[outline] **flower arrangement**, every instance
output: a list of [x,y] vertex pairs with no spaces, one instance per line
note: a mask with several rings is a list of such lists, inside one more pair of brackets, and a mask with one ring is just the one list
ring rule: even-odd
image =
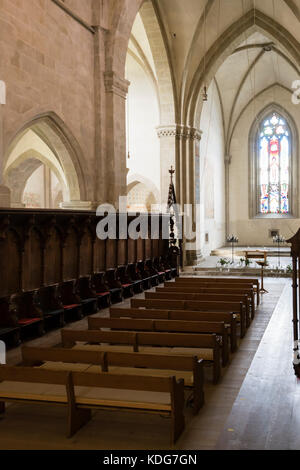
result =
[[246,258],[240,258],[240,264],[241,266],[245,265],[243,266],[248,267],[252,264],[252,261]]
[[218,261],[217,265],[221,265],[219,266],[223,267],[227,266],[233,263],[228,259],[226,258],[220,258]]

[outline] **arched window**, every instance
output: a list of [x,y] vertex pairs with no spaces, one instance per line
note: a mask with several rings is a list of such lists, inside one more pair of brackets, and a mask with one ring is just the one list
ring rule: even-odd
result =
[[279,114],[275,112],[262,121],[259,128],[258,136],[257,168],[258,172],[257,176],[258,190],[258,213],[262,215],[272,214],[282,215],[291,213],[291,140],[292,136],[291,131],[285,119]]

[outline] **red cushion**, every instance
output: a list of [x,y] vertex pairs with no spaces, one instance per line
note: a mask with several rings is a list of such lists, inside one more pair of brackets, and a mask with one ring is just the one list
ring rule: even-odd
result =
[[131,287],[131,284],[121,284],[123,285],[121,286],[126,288],[127,287]]
[[110,294],[110,292],[104,292],[102,293],[98,293],[95,295],[100,296],[105,296]]
[[72,304],[74,305],[70,305],[64,306],[64,309],[71,309],[79,306],[79,304]]
[[18,324],[23,325],[27,325],[35,323],[41,321],[41,319],[40,318],[36,318],[30,319],[24,318],[26,319],[20,319],[18,322]]

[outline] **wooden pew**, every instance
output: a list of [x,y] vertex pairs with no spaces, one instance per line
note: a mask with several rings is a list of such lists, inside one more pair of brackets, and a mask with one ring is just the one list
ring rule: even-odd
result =
[[[0,366],[0,413],[5,413],[5,402],[22,403],[30,403],[62,405],[66,406],[68,411],[68,417],[67,421],[68,425],[67,436],[72,437],[90,418],[90,412],[83,410],[79,410],[76,405],[73,381],[71,373],[66,371],[54,371],[23,367],[18,367]],[[54,386],[60,386],[59,393],[53,391]]]
[[197,355],[201,359],[213,365],[213,379],[214,383],[218,382],[221,376],[221,366],[220,361],[221,357],[220,350],[220,339],[214,334],[192,334],[145,332],[131,332],[109,331],[81,330],[75,331],[64,328],[61,332],[63,346],[69,348],[75,347],[77,342],[90,344],[79,348],[84,347],[88,349],[107,352],[113,350],[120,352],[126,352],[125,347],[120,350],[114,345],[128,345],[132,352],[138,352],[163,355],[168,354],[191,356]]
[[58,369],[60,365],[83,364],[97,366],[97,370],[93,367],[88,368],[87,371],[104,372],[123,374],[148,375],[171,376],[175,374],[178,379],[184,379],[185,387],[193,390],[193,410],[196,415],[204,404],[204,378],[203,361],[198,359],[196,356],[192,357],[164,355],[162,356],[138,353],[101,352],[75,349],[22,347],[22,357],[24,365],[29,366],[39,366],[43,364],[43,367]]
[[236,314],[224,312],[198,312],[200,311],[193,312],[185,310],[153,310],[149,309],[145,310],[138,308],[110,308],[110,318],[122,318],[160,320],[189,321],[187,322],[204,322],[225,323],[229,328],[231,351],[233,354],[237,349],[237,321]]
[[215,312],[223,312],[234,313],[238,315],[240,320],[241,338],[245,337],[246,331],[246,313],[245,308],[242,302],[225,302],[197,301],[175,300],[167,300],[165,299],[161,300],[131,299],[131,308],[138,308],[155,309],[166,310],[183,310],[202,311],[206,312],[210,311]]
[[83,314],[86,315],[94,313],[97,313],[98,309],[98,298],[96,293],[92,287],[91,276],[82,276],[77,280],[75,285],[76,293],[79,297],[81,301],[82,309]]
[[[257,294],[257,290],[256,286],[252,283],[238,283],[236,282],[232,283],[227,281],[225,282],[219,282],[217,283],[213,282],[214,278],[210,281],[205,280],[203,281],[199,278],[181,278],[181,280],[176,282],[169,282],[164,284],[164,287],[173,287],[173,288],[181,286],[187,288],[194,288],[196,287],[200,289],[208,288],[206,289],[237,290],[235,289],[242,290],[249,290],[252,296],[252,291],[254,298],[256,294],[256,305],[259,306],[259,293]],[[188,283],[186,279],[191,279]]]
[[176,292],[172,292],[165,291],[161,292],[153,292],[145,293],[145,300],[154,300],[158,299],[167,300],[182,300],[195,301],[224,302],[241,302],[244,304],[246,312],[246,318],[245,320],[247,328],[251,325],[251,309],[249,299],[247,295],[241,294],[234,295],[232,294],[207,294]]
[[105,329],[131,331],[151,331],[176,333],[212,334],[212,333],[216,334],[222,338],[222,364],[224,368],[229,363],[229,327],[226,326],[224,322],[191,322],[183,321],[140,319],[126,319],[90,317],[88,319],[88,328],[91,330],[101,330]]
[[41,336],[45,333],[44,326],[44,321],[43,314],[40,308],[36,305],[35,300],[37,295],[37,291],[30,291],[26,292],[20,292],[11,296],[10,301],[10,308],[12,312],[16,315],[17,319],[17,324],[20,329],[20,334],[21,340],[30,338],[31,337]]
[[98,298],[98,307],[101,308],[106,308],[110,306],[111,304],[111,295],[109,287],[106,281],[105,274],[105,272],[99,272],[93,274],[91,280],[92,278],[92,287],[94,291],[95,291]]
[[148,319],[181,321],[194,322],[192,321],[201,322],[217,322],[224,323],[230,327],[230,334],[231,352],[234,353],[237,349],[237,321],[236,314],[224,312],[203,312],[195,311],[195,312],[183,310],[183,311],[178,310],[172,311],[155,309],[157,310],[134,308],[110,308],[110,317],[113,319],[122,319],[120,318],[129,319]]
[[0,340],[6,343],[6,347],[17,347],[20,343],[20,328],[18,325],[17,318],[13,311],[11,311],[10,304],[10,300],[9,296],[4,298],[0,298]]
[[[30,403],[39,403],[63,405],[67,407],[68,413],[68,437],[72,437],[79,429],[91,419],[91,411],[94,409],[119,410],[159,414],[171,418],[171,440],[174,444],[184,429],[185,422],[183,413],[184,403],[184,384],[183,380],[176,381],[175,377],[160,377],[125,375],[117,375],[105,373],[54,371],[37,368],[0,366],[0,407],[0,412],[5,413],[5,402]],[[85,387],[88,391],[82,396],[75,392],[75,387]],[[27,384],[27,394],[20,391],[20,383]],[[50,385],[39,392],[34,384]],[[54,390],[53,385],[62,386],[64,390]],[[160,394],[155,401],[152,392],[156,392]],[[35,389],[35,393],[28,392],[28,388]],[[147,392],[150,392],[150,399],[147,399]]]
[[76,279],[72,280],[66,281],[59,285],[59,298],[63,305],[64,311],[64,322],[73,321],[81,320],[83,316],[82,311],[82,306],[80,297],[76,293]]
[[187,286],[185,283],[175,283],[169,282],[165,283],[164,287],[157,287],[155,292],[166,292],[175,293],[179,292],[186,293],[212,294],[214,293],[219,295],[223,294],[228,295],[246,295],[250,298],[251,314],[251,319],[255,318],[255,310],[256,306],[255,301],[254,291],[253,287],[249,287],[249,288],[241,286],[241,287],[230,286],[226,287],[218,286],[216,287],[209,284],[208,287],[200,285],[192,284]]
[[175,282],[184,283],[189,283],[193,282],[198,283],[211,283],[215,285],[222,284],[229,284],[233,286],[237,284],[244,285],[246,284],[254,287],[255,291],[257,295],[257,306],[260,302],[260,284],[258,279],[253,279],[245,278],[247,279],[237,278],[233,278],[211,277],[181,277],[175,279]]

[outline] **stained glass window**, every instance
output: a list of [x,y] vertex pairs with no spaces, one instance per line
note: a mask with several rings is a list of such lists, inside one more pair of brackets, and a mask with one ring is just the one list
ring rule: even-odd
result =
[[258,175],[259,173],[259,212],[262,214],[286,214],[290,212],[290,170],[291,148],[290,142],[291,132],[285,120],[278,113],[274,113],[268,119],[264,120],[260,127],[259,134]]

